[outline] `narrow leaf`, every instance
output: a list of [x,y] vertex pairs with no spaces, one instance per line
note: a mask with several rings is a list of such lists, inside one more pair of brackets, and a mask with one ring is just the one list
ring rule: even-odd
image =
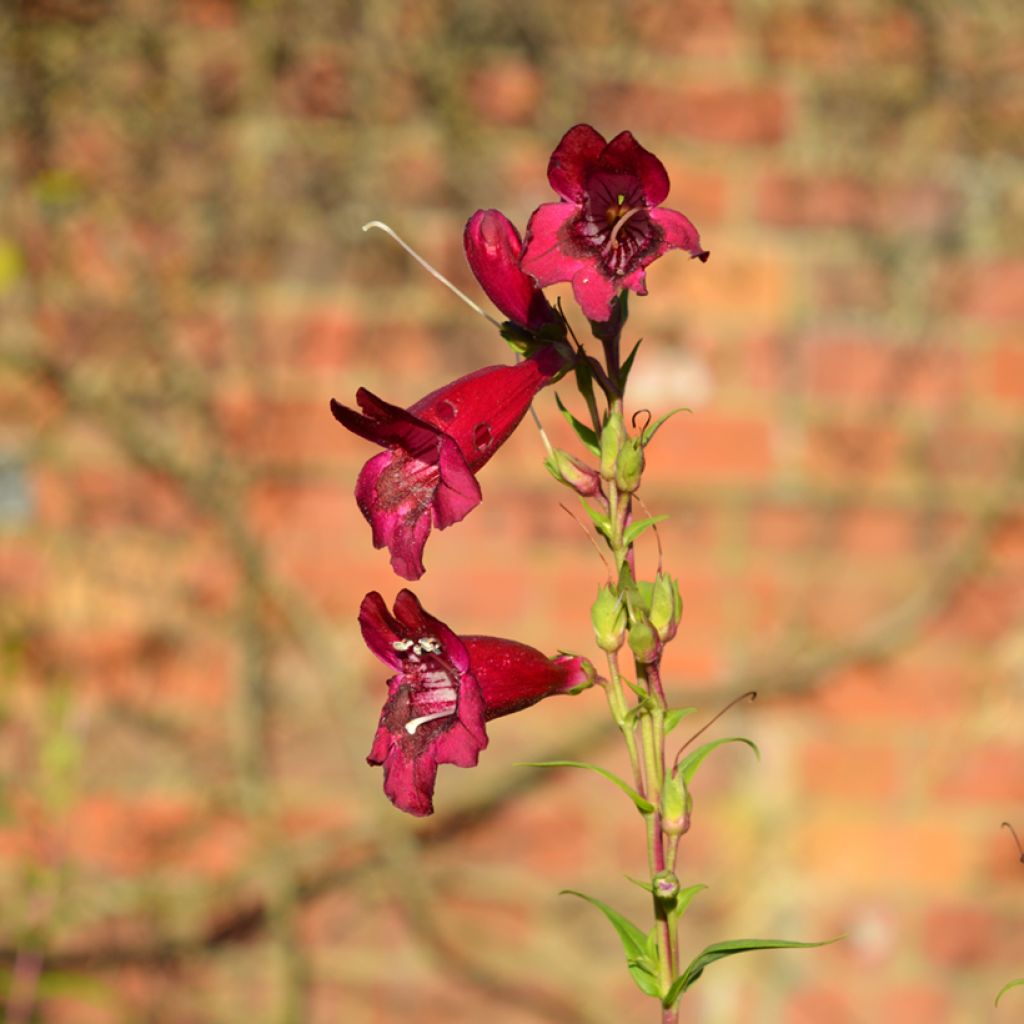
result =
[[650,882],[640,880],[628,875],[623,876],[629,881],[650,894],[653,894],[653,884]]
[[611,541],[611,526],[610,522],[606,516],[597,510],[591,507],[585,500],[581,500],[582,505],[597,529],[607,538]]
[[542,762],[530,762],[520,763],[521,766],[538,767],[572,767],[588,769],[602,775],[622,790],[631,800],[641,813],[648,814],[653,813],[655,809],[654,805],[642,796],[625,781],[610,771],[595,765],[585,762],[566,760],[557,760]]
[[671,917],[678,919],[682,917],[685,913],[696,894],[707,889],[708,885],[701,883],[697,883],[681,889],[676,896],[673,904],[669,910]]
[[646,447],[663,424],[671,417],[680,412],[689,412],[693,411],[686,407],[679,407],[663,415],[656,420],[645,429],[642,434],[641,443]]
[[667,515],[662,514],[631,523],[625,530],[623,534],[623,538],[627,545],[632,544],[646,529],[655,524],[663,521],[667,519]]
[[699,766],[712,751],[721,746],[731,743],[743,743],[752,749],[759,760],[760,754],[759,750],[754,742],[744,737],[726,737],[702,744],[679,761],[678,770],[686,783],[690,782]]
[[642,961],[645,956],[645,935],[637,926],[607,904],[597,898],[575,890],[561,890],[560,895],[568,894],[581,898],[601,911],[612,925],[619,936],[628,959],[635,961]]
[[661,995],[660,983],[656,975],[657,969],[652,970],[644,964],[632,961],[627,964],[629,972],[640,990],[647,996],[660,999]]
[[1024,985],[1024,977],[1009,982],[1000,990],[995,999],[995,1005],[998,1006],[1000,1000],[1005,993],[1011,989],[1019,986]]
[[555,396],[558,407],[585,447],[595,455],[600,455],[599,439],[593,429],[587,426],[580,421],[568,410],[556,392]]
[[619,374],[619,385],[620,391],[624,391],[636,356],[643,339],[639,339],[636,343],[630,353],[622,364]]
[[698,980],[706,967],[717,960],[750,951],[777,949],[816,948],[839,941],[840,936],[832,939],[819,942],[798,942],[786,940],[764,939],[741,939],[712,944],[705,948],[674,981],[663,1001],[664,1006],[671,1007],[679,997],[684,992]]
[[682,720],[698,710],[694,707],[686,707],[688,708],[670,709],[665,713],[664,726],[666,735],[672,732]]

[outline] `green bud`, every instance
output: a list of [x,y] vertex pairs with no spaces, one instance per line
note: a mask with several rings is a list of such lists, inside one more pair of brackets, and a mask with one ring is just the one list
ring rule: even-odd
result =
[[606,585],[599,589],[597,597],[592,606],[591,616],[597,644],[603,650],[610,653],[617,651],[623,644],[626,632],[627,616],[625,605],[621,598],[611,586]]
[[676,634],[682,611],[682,602],[677,581],[669,575],[659,572],[652,587],[650,602],[650,621],[661,641],[665,643],[672,639]]
[[644,619],[637,620],[629,629],[628,642],[636,660],[643,664],[651,664],[657,659],[661,645],[658,637],[648,620]]
[[655,874],[652,880],[653,886],[653,893],[655,897],[661,900],[671,900],[679,893],[680,887],[679,880],[675,873],[669,870],[664,870]]
[[598,473],[593,469],[563,450],[554,449],[545,461],[545,466],[556,480],[571,488],[583,497],[592,497],[599,493],[601,480]]
[[662,829],[666,834],[679,837],[689,830],[692,805],[692,798],[679,772],[672,772],[666,780],[662,792]]
[[617,412],[610,415],[601,432],[600,443],[600,473],[602,478],[609,481],[615,479],[616,473],[617,460],[627,434],[621,414]]
[[616,463],[615,481],[619,490],[625,493],[634,493],[639,487],[645,463],[644,450],[639,438],[627,438],[620,451]]

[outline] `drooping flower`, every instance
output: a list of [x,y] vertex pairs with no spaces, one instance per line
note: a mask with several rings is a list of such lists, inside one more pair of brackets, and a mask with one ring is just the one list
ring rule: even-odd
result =
[[519,232],[502,212],[491,209],[477,211],[467,222],[464,232],[464,245],[469,265],[482,288],[498,309],[514,324],[536,334],[548,327],[556,327],[562,324],[561,318],[545,297],[532,278],[521,270],[519,263],[522,251],[522,242]]
[[622,132],[609,142],[589,125],[581,124],[569,129],[554,151],[548,165],[548,180],[562,201],[540,205],[533,214],[528,225],[521,267],[542,287],[571,280],[575,297],[589,320],[600,322],[612,317],[612,301],[624,288],[646,295],[645,268],[670,249],[682,249],[704,262],[709,254],[701,246],[697,230],[685,215],[659,206],[669,193],[669,178],[661,160],[638,144],[629,131]]
[[425,571],[421,555],[432,526],[444,529],[462,520],[483,498],[475,476],[519,424],[537,391],[553,381],[564,368],[563,354],[549,345],[516,365],[487,367],[453,381],[404,409],[386,402],[361,387],[355,396],[362,413],[331,400],[331,412],[344,427],[386,449],[365,463],[357,481],[355,493],[359,508],[371,526],[374,547],[388,547],[395,572],[407,579],[418,579]]
[[388,682],[388,695],[367,762],[384,767],[384,791],[397,808],[417,816],[432,814],[437,765],[444,764],[472,767],[489,741],[484,722],[523,709],[550,695],[579,692],[594,682],[594,669],[584,659],[563,655],[551,660],[532,647],[510,640],[480,636],[457,636],[448,626],[425,611],[413,592],[404,589],[398,594],[391,614],[379,592],[366,594],[358,617],[366,644],[377,657],[397,672]]

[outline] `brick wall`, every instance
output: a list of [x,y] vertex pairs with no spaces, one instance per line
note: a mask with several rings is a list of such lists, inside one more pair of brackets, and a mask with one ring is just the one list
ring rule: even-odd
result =
[[[629,328],[645,340],[633,383],[635,407],[692,409],[666,425],[650,451],[644,503],[671,516],[660,537],[685,595],[684,625],[665,663],[673,699],[712,712],[751,685],[761,694],[723,727],[758,740],[762,764],[725,751],[698,780],[694,830],[682,847],[684,879],[709,883],[683,930],[690,945],[747,934],[848,938],[823,952],[763,955],[716,965],[693,993],[688,1014],[708,1024],[1012,1021],[1020,998],[989,1011],[995,991],[1024,970],[1024,874],[1002,820],[1024,825],[1024,528],[1019,481],[1024,459],[1024,297],[1020,13],[1012,3],[713,0],[703,3],[329,2],[21,0],[2,11],[0,257],[0,731],[0,948],[13,976],[6,1019],[56,1021],[617,1021],[650,1015],[590,909],[554,895],[578,887],[640,914],[643,900],[620,876],[643,871],[640,823],[592,777],[531,777],[513,761],[578,754],[621,769],[623,755],[603,733],[600,694],[553,702],[498,723],[476,771],[441,770],[439,816],[425,823],[398,820],[364,762],[385,677],[360,644],[353,617],[364,592],[399,589],[350,496],[368,448],[331,421],[326,399],[350,400],[359,384],[400,403],[508,353],[494,333],[364,221],[383,219],[476,297],[461,251],[461,225],[477,207],[499,206],[520,224],[550,193],[543,173],[550,148],[572,122],[632,131],[669,166],[672,205],[692,216],[713,256],[704,267],[673,254],[654,266]],[[587,607],[604,569],[541,466],[541,445],[527,422],[481,476],[486,502],[457,528],[431,538],[419,596],[458,630],[513,636],[545,649],[590,649]],[[538,409],[555,438],[570,446],[549,394]]]

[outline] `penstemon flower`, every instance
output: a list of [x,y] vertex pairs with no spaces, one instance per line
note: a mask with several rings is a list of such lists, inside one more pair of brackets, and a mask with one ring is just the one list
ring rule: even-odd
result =
[[516,641],[484,636],[458,636],[445,624],[425,611],[413,592],[402,590],[395,600],[393,613],[389,613],[381,595],[373,591],[364,598],[358,618],[367,647],[383,662],[395,670],[368,761],[384,767],[384,791],[397,808],[419,817],[433,813],[432,797],[438,765],[446,763],[464,767],[474,767],[488,740],[484,722],[524,709],[551,695],[579,692],[594,683],[594,669],[585,659],[563,655],[551,660],[533,648]]
[[608,142],[592,127],[583,123],[568,130],[550,158],[547,177],[562,201],[540,205],[530,218],[521,266],[541,287],[571,280],[575,298],[590,321],[601,322],[612,318],[612,301],[624,288],[646,295],[645,267],[671,249],[682,249],[704,262],[709,257],[693,224],[681,213],[659,207],[669,193],[669,178],[661,161],[641,146],[627,130]]
[[387,449],[366,462],[356,484],[356,500],[364,516],[370,524],[375,548],[388,547],[394,572],[406,579],[417,580],[424,572],[422,553],[432,525],[442,530],[462,520],[483,498],[475,475],[515,430],[538,391],[554,381],[566,366],[561,349],[549,345],[515,366],[490,366],[456,380],[422,398],[407,409],[394,406],[360,387],[355,398],[362,413],[331,399],[331,411],[343,427]]

